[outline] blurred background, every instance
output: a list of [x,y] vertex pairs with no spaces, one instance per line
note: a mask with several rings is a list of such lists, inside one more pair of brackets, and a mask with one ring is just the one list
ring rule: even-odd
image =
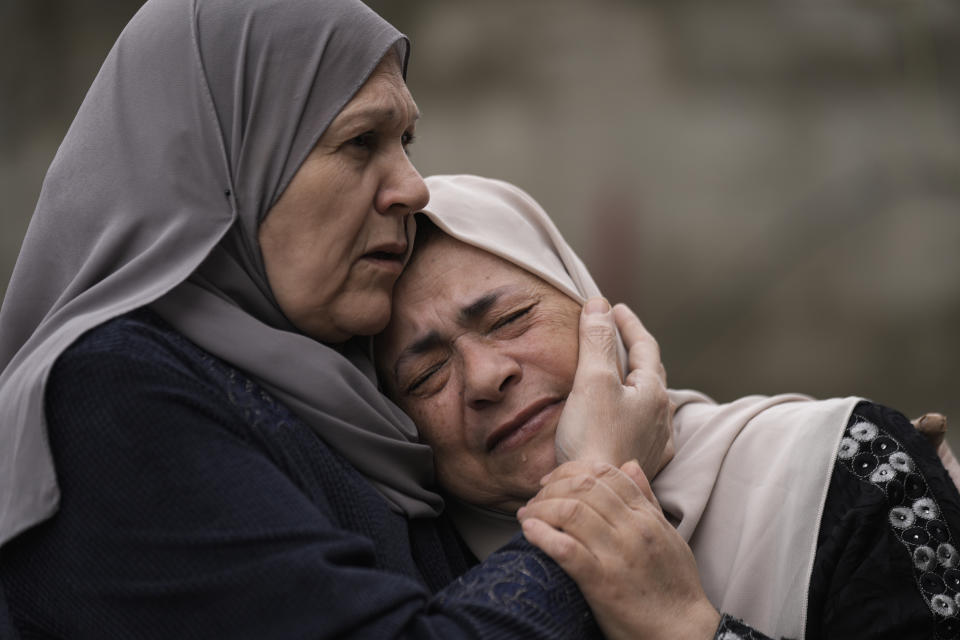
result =
[[[940,410],[951,418],[954,447],[960,439],[960,5],[952,0],[725,1],[521,0],[378,2],[369,3],[413,40],[409,84],[423,114],[413,155],[422,174],[468,172],[510,180],[526,189],[546,207],[611,299],[629,302],[659,340],[672,387],[695,387],[722,401],[753,393],[800,391],[818,396],[863,395],[913,415]],[[0,296],[8,280],[47,166],[111,43],[140,4],[139,0],[0,0]]]

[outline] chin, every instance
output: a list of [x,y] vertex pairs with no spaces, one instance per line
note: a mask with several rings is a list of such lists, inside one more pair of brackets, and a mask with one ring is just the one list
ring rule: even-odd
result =
[[364,300],[363,304],[358,305],[347,313],[341,326],[344,330],[355,336],[371,336],[379,333],[385,329],[391,319],[391,291],[384,292],[374,292],[366,296],[362,296]]
[[552,437],[539,443],[538,446],[522,454],[518,463],[518,470],[522,478],[520,481],[528,490],[530,498],[540,490],[540,479],[545,475],[556,468],[556,452]]

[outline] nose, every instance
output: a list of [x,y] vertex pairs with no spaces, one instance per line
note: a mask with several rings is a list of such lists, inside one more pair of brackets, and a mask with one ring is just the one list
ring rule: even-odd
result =
[[509,392],[510,388],[519,383],[522,378],[522,366],[515,358],[499,350],[495,346],[481,342],[465,342],[459,346],[464,362],[464,400],[471,409],[480,410],[502,401]]
[[422,210],[426,205],[429,199],[429,193],[424,181],[419,173],[413,165],[405,151],[400,147],[392,151],[387,161],[386,173],[379,189],[375,205],[378,212],[382,215],[408,215]]

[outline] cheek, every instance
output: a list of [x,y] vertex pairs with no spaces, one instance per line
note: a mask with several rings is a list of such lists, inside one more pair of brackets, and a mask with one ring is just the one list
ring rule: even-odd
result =
[[442,400],[434,400],[429,402],[416,402],[400,403],[401,408],[408,414],[417,426],[422,441],[431,446],[435,452],[442,452],[445,456],[448,452],[455,453],[459,443],[463,441],[461,436],[463,427],[449,403]]
[[548,373],[569,391],[572,385],[578,361],[578,327],[563,321],[563,323],[544,323],[532,337],[531,342],[535,347],[533,355],[539,362],[542,369]]

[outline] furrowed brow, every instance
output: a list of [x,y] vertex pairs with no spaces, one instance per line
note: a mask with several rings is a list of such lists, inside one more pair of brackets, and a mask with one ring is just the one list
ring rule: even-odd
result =
[[443,345],[443,339],[437,331],[431,331],[417,339],[402,350],[394,366],[394,379],[398,381],[400,368],[406,361],[429,352]]
[[504,291],[498,289],[482,296],[461,309],[459,313],[459,321],[464,324],[469,324],[482,318],[496,303]]

